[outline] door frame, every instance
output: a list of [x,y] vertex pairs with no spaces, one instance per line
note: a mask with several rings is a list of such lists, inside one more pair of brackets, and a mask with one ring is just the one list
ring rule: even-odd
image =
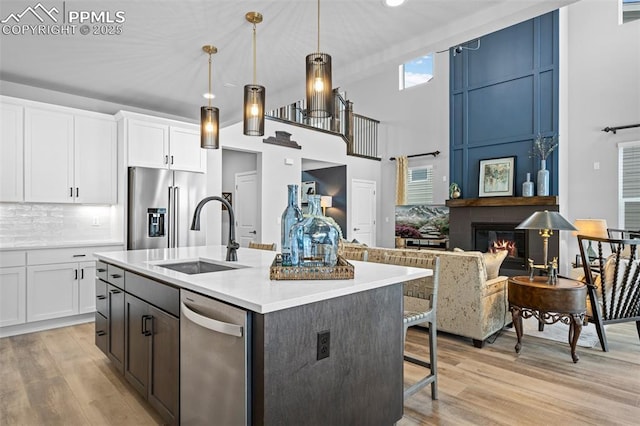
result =
[[355,220],[354,219],[355,215],[354,214],[355,209],[354,202],[354,185],[358,183],[368,185],[373,187],[374,195],[374,201],[373,205],[374,211],[373,213],[374,223],[372,227],[372,245],[376,246],[377,240],[377,201],[378,203],[377,194],[377,180],[357,179],[351,179],[349,201],[350,205],[348,219],[348,232],[345,238],[353,239],[354,238],[352,234]]
[[[259,194],[260,194],[259,187],[258,174],[257,170],[251,170],[253,171],[235,173],[234,182],[234,209],[236,205],[237,206],[239,198],[238,195],[238,179],[239,177],[255,175],[256,191],[257,196],[255,200],[256,206],[256,213],[255,232],[256,230],[255,239],[256,242],[261,242],[262,240],[261,218],[260,214],[260,210],[258,206],[261,201]],[[235,227],[236,239],[239,243],[238,223],[236,218],[234,226]]]

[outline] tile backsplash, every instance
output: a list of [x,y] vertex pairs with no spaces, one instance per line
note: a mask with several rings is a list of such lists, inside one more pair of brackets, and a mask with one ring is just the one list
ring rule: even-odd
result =
[[0,247],[51,245],[88,241],[116,240],[120,238],[115,223],[115,206],[98,206],[62,204],[6,203],[0,203]]

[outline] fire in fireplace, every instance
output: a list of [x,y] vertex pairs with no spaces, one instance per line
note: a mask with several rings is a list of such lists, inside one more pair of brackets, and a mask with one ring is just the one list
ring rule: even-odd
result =
[[528,256],[528,250],[527,233],[523,230],[516,230],[517,223],[472,223],[473,239],[473,244],[474,250],[485,252],[494,252],[498,250],[508,250],[508,255],[503,264],[502,268],[516,270],[526,270],[526,260]]

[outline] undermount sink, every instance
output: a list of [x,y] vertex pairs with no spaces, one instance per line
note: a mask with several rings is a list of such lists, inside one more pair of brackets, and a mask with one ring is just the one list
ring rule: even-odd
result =
[[200,260],[195,261],[192,261],[155,265],[160,267],[191,275],[196,274],[225,271],[239,268]]

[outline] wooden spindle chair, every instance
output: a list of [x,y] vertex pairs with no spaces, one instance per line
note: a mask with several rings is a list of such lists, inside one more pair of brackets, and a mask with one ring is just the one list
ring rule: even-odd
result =
[[[604,325],[625,322],[636,322],[637,331],[640,339],[640,239],[620,239],[600,238],[578,235],[578,242],[583,265],[588,294],[588,303],[586,320],[595,324],[602,350],[609,351]],[[589,257],[586,250],[590,243],[595,245],[597,255],[595,259]]]

